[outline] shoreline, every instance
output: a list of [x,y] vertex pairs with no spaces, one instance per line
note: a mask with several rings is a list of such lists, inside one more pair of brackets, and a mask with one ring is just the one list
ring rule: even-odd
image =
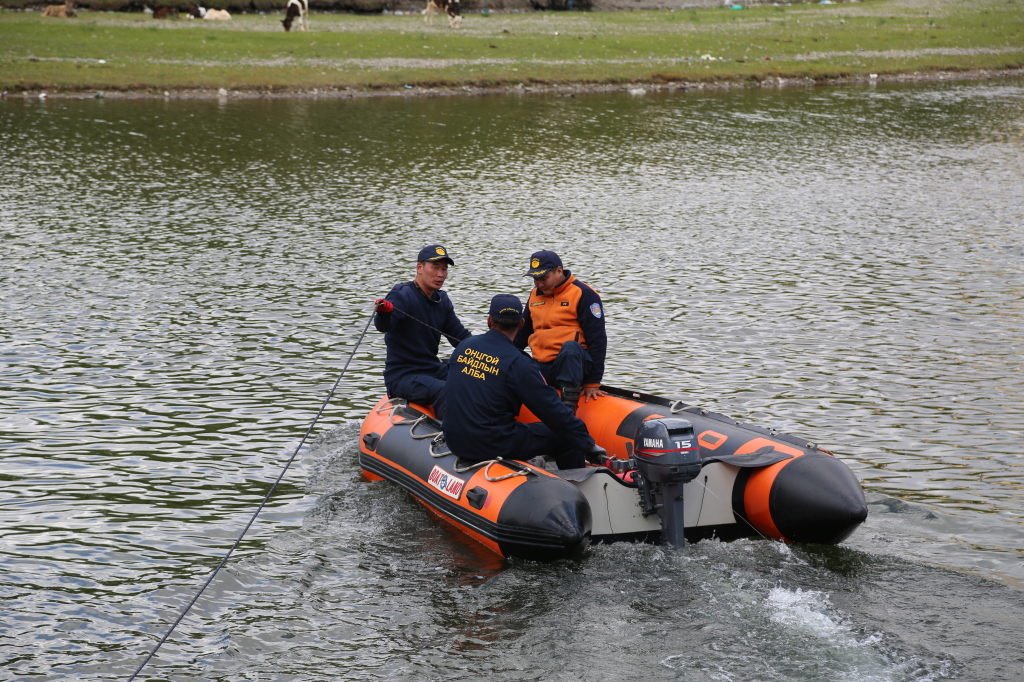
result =
[[570,95],[592,92],[670,92],[1000,78],[1024,76],[1024,0],[975,0],[970,6],[955,0],[852,0],[844,3],[765,6],[735,11],[726,8],[682,11],[590,12],[473,15],[457,32],[444,25],[425,26],[422,17],[405,15],[317,15],[312,31],[284,33],[277,16],[248,14],[225,22],[156,21],[142,14],[88,12],[72,20],[50,19],[24,12],[0,12],[0,39],[8,48],[0,57],[0,89],[15,97],[213,99],[423,97],[512,94]]
[[514,84],[503,85],[413,86],[365,88],[193,88],[160,89],[156,87],[116,89],[72,88],[58,90],[30,89],[15,93],[4,92],[1,99],[164,99],[192,100],[311,99],[352,99],[386,97],[434,97],[524,95],[547,95],[574,96],[580,94],[623,92],[632,94],[724,91],[746,89],[809,87],[834,87],[861,84],[976,81],[1009,78],[1024,78],[1024,66],[998,69],[976,69],[903,72],[821,78],[779,75],[758,80],[725,78],[706,81],[692,81],[664,82],[639,80],[627,83],[607,83],[581,82]]

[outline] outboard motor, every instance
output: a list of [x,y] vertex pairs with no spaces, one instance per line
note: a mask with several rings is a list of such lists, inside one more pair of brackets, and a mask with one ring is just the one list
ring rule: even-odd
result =
[[657,512],[661,520],[663,542],[673,546],[685,547],[684,526],[683,485],[696,477],[701,469],[701,457],[692,424],[688,420],[677,418],[660,418],[645,421],[638,427],[633,444],[633,459],[640,475],[636,477],[641,497],[643,516]]

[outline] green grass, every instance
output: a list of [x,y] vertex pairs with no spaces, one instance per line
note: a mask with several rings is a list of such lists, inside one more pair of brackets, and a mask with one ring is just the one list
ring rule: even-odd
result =
[[520,83],[533,84],[726,81],[746,82],[783,77],[821,80],[879,74],[1024,67],[1024,0],[945,0],[931,4],[906,0],[868,0],[861,3],[711,10],[467,15],[460,31],[449,31],[443,19],[426,28],[419,16],[312,15],[310,33],[283,33],[278,16],[241,15],[228,22],[156,21],[143,14],[85,12],[71,20],[46,19],[39,13],[0,12],[0,88],[12,91],[149,90],[211,88],[262,90],[329,88],[394,88],[409,85],[494,87]]

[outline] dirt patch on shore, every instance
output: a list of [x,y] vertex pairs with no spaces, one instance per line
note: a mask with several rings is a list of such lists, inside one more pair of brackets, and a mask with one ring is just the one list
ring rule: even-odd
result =
[[294,89],[290,88],[224,89],[137,90],[133,89],[97,91],[53,92],[28,91],[12,95],[4,93],[3,97],[84,99],[101,98],[124,99],[212,99],[309,98],[430,97],[504,95],[532,95],[573,96],[594,93],[627,92],[637,97],[652,93],[691,92],[754,88],[777,88],[951,81],[971,81],[1007,78],[1024,78],[1024,68],[898,73],[816,79],[778,76],[759,80],[675,81],[649,81],[625,83],[520,83],[450,86],[425,84],[395,88],[328,88]]

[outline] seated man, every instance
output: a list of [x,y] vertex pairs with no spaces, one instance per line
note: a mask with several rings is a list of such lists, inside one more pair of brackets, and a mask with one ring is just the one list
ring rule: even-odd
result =
[[600,390],[607,348],[604,312],[600,298],[596,291],[565,270],[558,255],[550,250],[532,253],[528,276],[534,279],[535,288],[530,294],[523,327],[515,337],[514,345],[522,350],[528,343],[547,383],[562,389],[562,401],[575,411],[581,394],[589,401],[608,394]]
[[[603,452],[590,436],[584,423],[563,404],[554,388],[544,383],[535,361],[512,345],[515,334],[523,326],[522,305],[516,296],[501,293],[492,299],[487,320],[489,331],[470,338],[459,345],[450,357],[447,391],[447,411],[442,424],[446,442],[453,453],[464,460],[481,461],[502,457],[506,459],[527,460],[537,456],[553,456],[559,468],[579,468],[585,466],[585,456]],[[524,404],[543,422],[528,424],[517,422],[515,418]]]
[[455,264],[443,246],[431,245],[419,251],[415,280],[395,285],[385,298],[376,300],[377,315],[374,322],[377,330],[385,333],[387,353],[383,376],[389,397],[403,398],[413,403],[432,406],[438,418],[443,417],[445,409],[445,382],[448,366],[437,358],[442,332],[453,347],[471,335],[456,316],[452,303],[441,287],[448,275],[448,267]]

